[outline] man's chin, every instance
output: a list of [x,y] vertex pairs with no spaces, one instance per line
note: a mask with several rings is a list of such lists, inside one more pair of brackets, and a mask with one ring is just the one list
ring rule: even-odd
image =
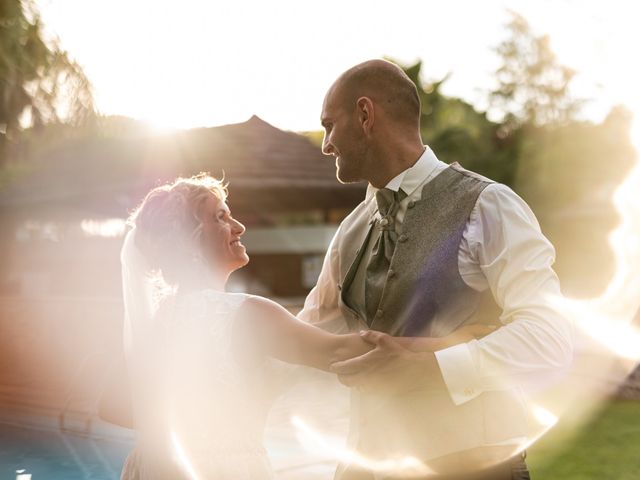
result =
[[359,176],[346,172],[338,167],[336,174],[336,177],[340,183],[345,184],[353,183],[358,182],[362,180]]

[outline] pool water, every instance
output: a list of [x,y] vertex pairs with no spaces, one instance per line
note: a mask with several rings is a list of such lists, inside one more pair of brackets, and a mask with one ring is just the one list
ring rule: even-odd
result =
[[123,429],[115,435],[108,428],[96,429],[90,437],[79,432],[68,431],[62,432],[48,419],[32,419],[27,423],[0,423],[0,480],[16,480],[18,471],[24,470],[23,474],[30,474],[33,480],[70,480],[93,479],[108,480],[119,479],[121,467],[134,442],[132,434]]
[[[84,419],[68,418],[62,431],[56,416],[14,415],[0,410],[0,480],[26,480],[26,476],[18,479],[18,472],[23,470],[22,475],[31,475],[31,480],[78,480],[82,479],[119,480],[122,465],[135,442],[134,431],[103,422],[93,416],[88,434]],[[305,421],[339,437],[344,436],[348,425],[348,399],[342,391],[337,393],[321,381],[302,383],[288,391],[273,407],[265,434],[265,445],[278,480],[316,480],[332,478],[337,460],[319,451],[317,445],[304,445],[290,419],[295,415],[302,417]]]
[[[75,432],[62,432],[46,422],[39,425],[21,425],[0,423],[0,480],[29,480],[29,477],[17,477],[20,470],[22,475],[31,475],[30,480],[119,480],[120,470],[128,453],[134,444],[133,432],[108,426],[97,429],[89,436]],[[268,447],[274,466],[276,478],[280,480],[307,479],[323,479],[332,478],[335,466],[333,463],[311,458],[292,443],[291,438],[271,437]]]

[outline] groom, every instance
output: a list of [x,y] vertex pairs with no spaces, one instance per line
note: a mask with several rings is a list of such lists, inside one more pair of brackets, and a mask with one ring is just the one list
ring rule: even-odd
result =
[[[353,387],[349,447],[358,453],[358,460],[339,466],[336,479],[416,478],[414,473],[426,478],[506,480],[529,478],[521,449],[527,434],[526,409],[518,382],[567,367],[572,357],[571,325],[551,308],[547,299],[560,295],[558,280],[552,268],[555,250],[541,232],[535,217],[524,201],[507,187],[459,167],[441,162],[428,146],[424,146],[420,134],[420,102],[415,86],[399,67],[382,59],[361,63],[343,73],[327,92],[320,117],[325,131],[323,152],[336,158],[337,178],[343,183],[365,180],[369,183],[366,197],[341,224],[327,252],[318,282],[307,298],[299,318],[335,330],[371,330],[363,335],[375,348],[366,355],[333,365],[342,382]],[[499,320],[503,326],[486,337],[433,353],[410,351],[398,345],[391,336],[445,336],[465,324]]]

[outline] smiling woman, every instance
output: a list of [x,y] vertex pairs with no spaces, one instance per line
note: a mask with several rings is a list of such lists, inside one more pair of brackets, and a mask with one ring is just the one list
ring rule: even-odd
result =
[[223,270],[233,271],[246,265],[249,260],[246,250],[240,239],[246,230],[244,226],[233,217],[225,201],[212,195],[207,198],[200,210],[200,216],[202,223],[202,247],[204,255],[212,264]]
[[147,194],[141,206],[131,215],[130,222],[136,226],[136,245],[144,253],[150,269],[159,273],[163,282],[174,287],[179,285],[181,289],[212,288],[223,289],[230,273],[246,265],[249,259],[240,239],[245,230],[244,226],[233,218],[226,203],[227,193],[226,185],[221,181],[203,173],[190,178],[180,178],[171,184],[155,188]]
[[246,295],[224,293],[224,286],[230,273],[249,261],[240,239],[245,229],[231,214],[225,202],[227,194],[225,185],[215,178],[202,174],[153,189],[132,217],[133,229],[127,234],[122,251],[122,262],[125,308],[125,339],[133,396],[133,415],[140,442],[126,462],[122,478],[220,478],[253,480],[272,478],[269,462],[262,444],[262,433],[273,392],[268,384],[273,373],[263,357],[269,355],[288,361],[328,369],[330,360],[364,352],[370,348],[356,335],[334,336],[298,321],[286,310],[270,301]]

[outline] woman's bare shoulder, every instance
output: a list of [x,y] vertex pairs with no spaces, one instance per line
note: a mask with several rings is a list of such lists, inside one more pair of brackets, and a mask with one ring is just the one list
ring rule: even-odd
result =
[[247,295],[240,309],[240,314],[244,313],[251,314],[250,317],[263,319],[272,317],[276,315],[292,315],[282,306],[274,301],[264,297],[253,295]]

